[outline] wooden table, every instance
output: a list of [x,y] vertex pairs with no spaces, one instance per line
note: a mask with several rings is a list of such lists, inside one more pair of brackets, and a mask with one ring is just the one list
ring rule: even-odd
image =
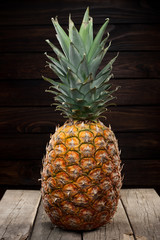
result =
[[41,201],[40,191],[30,190],[7,190],[0,203],[0,240],[73,240],[160,240],[160,198],[157,194],[154,189],[125,189],[121,191],[121,199],[119,202],[118,210],[110,223],[94,231],[82,232],[72,232],[63,230],[51,224],[50,220],[45,213],[42,206]]

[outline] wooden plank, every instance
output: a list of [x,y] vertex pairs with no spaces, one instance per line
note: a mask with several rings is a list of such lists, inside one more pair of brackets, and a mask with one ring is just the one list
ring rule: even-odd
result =
[[[8,108],[0,108],[0,130],[1,134],[4,133],[47,133],[54,132],[56,125],[61,124],[66,120],[59,117],[61,112],[55,111],[55,108],[47,107],[26,107],[24,108],[20,107],[16,107],[12,108],[6,107]],[[108,108],[109,111],[104,114],[107,118],[103,123],[108,126],[110,123],[114,131],[122,132],[133,131],[160,131],[160,107],[148,106],[142,107],[138,106],[138,107],[133,106],[131,107],[122,106],[120,107],[112,107]],[[117,117],[119,120],[117,123]]]
[[[40,186],[40,182],[41,181],[37,180],[41,178],[40,173],[40,171],[42,167],[41,159],[33,160],[15,160],[12,159],[8,160],[1,160],[0,163],[0,180],[1,184],[5,185],[16,186],[14,185],[25,186]],[[145,186],[143,187],[150,186],[160,186],[160,180],[159,176],[160,168],[160,160],[149,159],[147,160],[138,159],[128,160],[122,159],[122,164],[124,164],[124,166],[122,172],[123,177],[124,175],[123,186]]]
[[[0,95],[1,97],[0,106],[8,106],[6,107],[12,106],[16,107],[17,106],[50,106],[51,102],[53,101],[52,94],[45,93],[45,89],[48,89],[49,85],[47,82],[42,79],[40,80],[20,80],[22,79],[16,80],[13,79],[9,80],[0,80]],[[115,94],[118,97],[115,101],[117,105],[160,105],[159,89],[160,89],[160,79],[112,79],[111,82],[114,86],[112,87],[121,86]]]
[[83,240],[109,240],[113,239],[118,240],[134,240],[134,238],[132,230],[129,223],[123,207],[120,201],[119,200],[118,208],[116,213],[111,221],[111,223],[105,224],[107,225],[101,227],[96,230],[89,232],[84,232],[83,235]]
[[160,33],[158,29],[160,29],[160,25],[158,24],[149,24],[151,25],[145,24],[131,24],[127,23],[129,24],[112,24],[108,26],[107,30],[108,30],[110,34],[110,38],[109,38],[112,42],[112,44],[110,48],[111,51],[154,51],[160,50]]
[[0,203],[0,237],[1,239],[10,240],[17,240],[22,239],[24,240],[28,238],[30,234],[36,214],[40,199],[40,192],[38,191],[26,190],[7,190]]
[[[7,26],[1,27],[1,38],[0,40],[1,52],[41,52],[50,51],[51,49],[45,41],[45,39],[50,39],[54,44],[58,46],[58,43],[52,23],[50,21],[50,26]],[[106,31],[110,32],[110,37],[109,39],[113,42],[109,50],[112,51],[156,51],[160,50],[160,24],[150,25],[146,24],[109,24]],[[94,36],[98,31],[101,25],[94,25]],[[68,27],[64,26],[62,27],[67,31]],[[79,29],[79,25],[76,25],[77,29]]]
[[41,159],[35,160],[27,160],[29,161],[23,160],[14,160],[16,161],[8,160],[9,161],[3,160],[1,158],[0,165],[0,181],[1,185],[24,186],[40,186],[40,182],[39,179],[41,178],[40,173],[40,172],[42,168],[42,163]]
[[42,202],[41,202],[36,219],[34,227],[30,240],[54,240],[52,239],[59,240],[82,240],[81,233],[71,231],[67,231],[60,229],[54,225],[52,224],[44,210]]
[[118,106],[119,105],[156,105],[160,104],[160,100],[159,93],[158,89],[160,89],[160,85],[159,87],[160,82],[159,79],[113,79],[115,80],[111,80],[113,84],[113,87],[119,85],[117,86],[121,86],[120,89],[114,94],[117,96],[117,100],[115,100]]
[[[1,98],[0,105],[3,106],[50,106],[50,105],[52,101],[52,96],[49,94],[45,93],[45,89],[48,89],[49,85],[47,82],[42,79],[40,80],[16,80],[13,79],[9,80],[1,80],[0,83],[0,92]],[[29,92],[29,96],[28,98],[28,94]],[[159,83],[160,83],[160,82],[158,79]]]
[[122,164],[124,164],[122,172],[123,177],[124,175],[123,185],[126,186],[145,186],[143,187],[150,186],[159,186],[160,184],[160,180],[159,176],[160,170],[160,159],[155,160],[155,159],[150,160],[148,159],[143,160],[141,159],[137,160],[137,159],[130,160],[126,160],[122,159]]
[[[1,72],[0,79],[40,79],[42,75],[45,75],[52,78],[57,77],[47,68],[45,68],[46,57],[41,53],[10,53],[6,54],[2,53],[0,56],[1,66]],[[120,78],[159,78],[160,74],[160,57],[159,52],[130,52],[128,55],[128,52],[121,52],[114,65],[113,70],[115,77]],[[104,59],[103,63],[100,69],[104,67],[117,53],[115,52],[109,52]]]
[[160,213],[160,198],[155,191],[156,190],[150,189],[133,189],[131,190],[123,190],[121,196],[124,207],[127,213],[129,219],[131,223],[132,227],[133,230],[137,240],[159,240],[160,238],[160,219],[159,221]]
[[91,16],[96,19],[96,23],[100,23],[105,21],[103,20],[107,17],[111,18],[112,22],[121,23],[131,22],[138,23],[149,23],[153,22],[155,23],[160,22],[158,7],[159,7],[158,2],[154,2],[146,1],[141,2],[140,0],[136,1],[116,0],[112,1],[100,0],[92,0],[92,2],[88,0],[82,3],[82,1],[78,0],[73,4],[73,0],[60,1],[62,2],[49,0],[45,1],[39,0],[38,3],[34,1],[30,4],[26,1],[15,0],[14,3],[10,0],[1,1],[0,10],[0,25],[23,25],[48,24],[51,17],[59,16],[60,22],[65,23],[68,21],[68,17],[69,13],[72,13],[73,19],[75,22],[80,23],[85,10],[87,6],[90,6]]
[[[40,134],[1,134],[0,137],[1,155],[1,159],[6,160],[16,159],[17,160],[23,160],[42,159],[43,155],[45,152],[45,147],[50,138],[49,135],[51,134]],[[122,151],[121,158],[124,159],[159,159],[160,139],[160,132],[131,132],[122,133],[124,132],[120,132],[115,134],[117,138],[119,143],[119,147]]]

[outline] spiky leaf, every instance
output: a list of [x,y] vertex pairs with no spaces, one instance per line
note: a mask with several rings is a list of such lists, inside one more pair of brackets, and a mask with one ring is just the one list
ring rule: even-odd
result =
[[50,62],[47,62],[50,69],[59,77],[60,81],[56,81],[49,78],[42,77],[51,84],[50,88],[46,91],[54,94],[56,109],[61,111],[68,118],[79,120],[95,120],[100,117],[101,114],[106,111],[106,107],[109,105],[111,100],[115,98],[112,94],[118,89],[112,89],[112,84],[110,83],[110,79],[113,75],[111,73],[113,64],[117,57],[115,57],[108,62],[103,69],[99,71],[99,67],[111,44],[110,42],[106,48],[105,46],[108,40],[109,34],[103,39],[109,19],[107,19],[98,32],[94,39],[93,34],[93,20],[89,15],[89,8],[87,8],[84,15],[79,31],[78,31],[73,22],[69,14],[69,33],[67,35],[58,22],[57,17],[52,20],[54,26],[57,34],[56,35],[62,50],[60,50],[48,40],[45,40],[51,47],[57,58],[51,56],[45,53]]

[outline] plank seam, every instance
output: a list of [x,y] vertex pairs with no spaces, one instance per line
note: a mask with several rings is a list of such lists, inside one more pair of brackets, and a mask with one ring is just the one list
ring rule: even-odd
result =
[[[127,107],[130,108],[130,107],[134,108],[135,107],[141,108],[142,107],[146,108],[150,107],[152,110],[152,107],[160,107],[160,104],[158,103],[156,104],[118,104],[117,103],[116,108],[108,109],[108,111],[106,112],[110,113],[115,112],[117,111],[117,107],[121,108],[125,107],[123,108]],[[0,105],[0,109],[3,108],[1,109],[7,108],[5,109],[10,108],[31,108],[29,109],[34,108],[49,108],[54,110],[55,108],[51,106],[49,105],[51,104],[46,105],[48,104],[43,105],[39,105],[33,104],[35,105]],[[51,95],[50,95],[51,97],[53,96]]]
[[83,232],[81,232],[81,240],[83,240]]
[[121,202],[123,207],[126,214],[126,216],[128,220],[130,226],[133,233],[134,240],[137,240],[134,230],[134,229],[131,223],[127,210],[124,204],[122,199],[120,199]]
[[[160,19],[157,17],[156,21],[140,21],[136,22],[132,21],[126,22],[128,21],[116,22],[115,19],[116,18],[110,17],[111,23],[110,21],[110,25],[118,25],[116,26],[123,25],[131,25],[129,24],[136,25],[159,25],[160,23]],[[0,24],[0,28],[13,27],[13,28],[18,27],[52,27],[52,23],[48,23],[44,24],[45,23],[33,24],[19,24],[15,23],[11,24],[5,23],[4,24]],[[64,23],[64,19],[60,19],[60,17],[59,16],[59,21],[61,26],[64,27],[68,27],[68,23]],[[93,25],[100,27],[99,26],[104,23],[103,19],[102,21],[96,21],[98,22]],[[76,28],[79,28],[81,23],[80,22],[76,24]],[[95,20],[98,20],[98,17],[94,16]],[[83,17],[83,14],[82,15]],[[50,22],[50,19],[49,20]]]
[[34,219],[33,224],[30,230],[29,235],[29,240],[30,240],[32,235],[35,224],[37,216],[41,202],[41,196],[39,202],[37,209]]
[[[41,51],[26,51],[28,50],[24,51],[5,51],[1,50],[1,54],[6,54],[10,55],[17,54],[17,55],[24,54],[31,54],[44,55],[44,51],[43,50]],[[128,52],[137,53],[160,53],[160,52],[159,48],[158,50],[120,50],[116,49],[118,50],[110,50],[107,52],[114,53],[120,52],[125,53],[130,53]],[[47,52],[47,53],[51,54],[54,52],[50,50],[48,51]]]

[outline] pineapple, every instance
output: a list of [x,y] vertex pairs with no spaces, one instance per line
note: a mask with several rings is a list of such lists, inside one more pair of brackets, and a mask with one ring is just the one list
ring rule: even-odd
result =
[[62,127],[57,127],[55,133],[51,135],[49,143],[46,148],[46,154],[43,160],[43,169],[41,173],[41,190],[44,208],[53,223],[62,228],[70,230],[89,230],[97,228],[109,222],[116,211],[120,194],[120,189],[122,184],[120,160],[120,154],[115,136],[111,128],[104,125],[99,119],[106,110],[110,100],[114,98],[111,94],[118,89],[111,89],[111,85],[109,82],[112,76],[112,66],[117,56],[112,59],[102,70],[99,70],[99,66],[109,47],[110,43],[105,47],[109,34],[102,40],[104,34],[109,21],[108,18],[98,32],[95,38],[93,38],[93,20],[89,15],[89,8],[86,9],[79,31],[76,28],[69,15],[69,35],[64,31],[59,24],[57,18],[51,18],[56,31],[56,36],[62,49],[60,50],[48,40],[46,40],[58,58],[54,58],[45,53],[49,60],[48,65],[59,78],[57,82],[49,78],[42,77],[52,85],[47,91],[54,94],[56,109],[61,111],[64,116],[68,119]]

